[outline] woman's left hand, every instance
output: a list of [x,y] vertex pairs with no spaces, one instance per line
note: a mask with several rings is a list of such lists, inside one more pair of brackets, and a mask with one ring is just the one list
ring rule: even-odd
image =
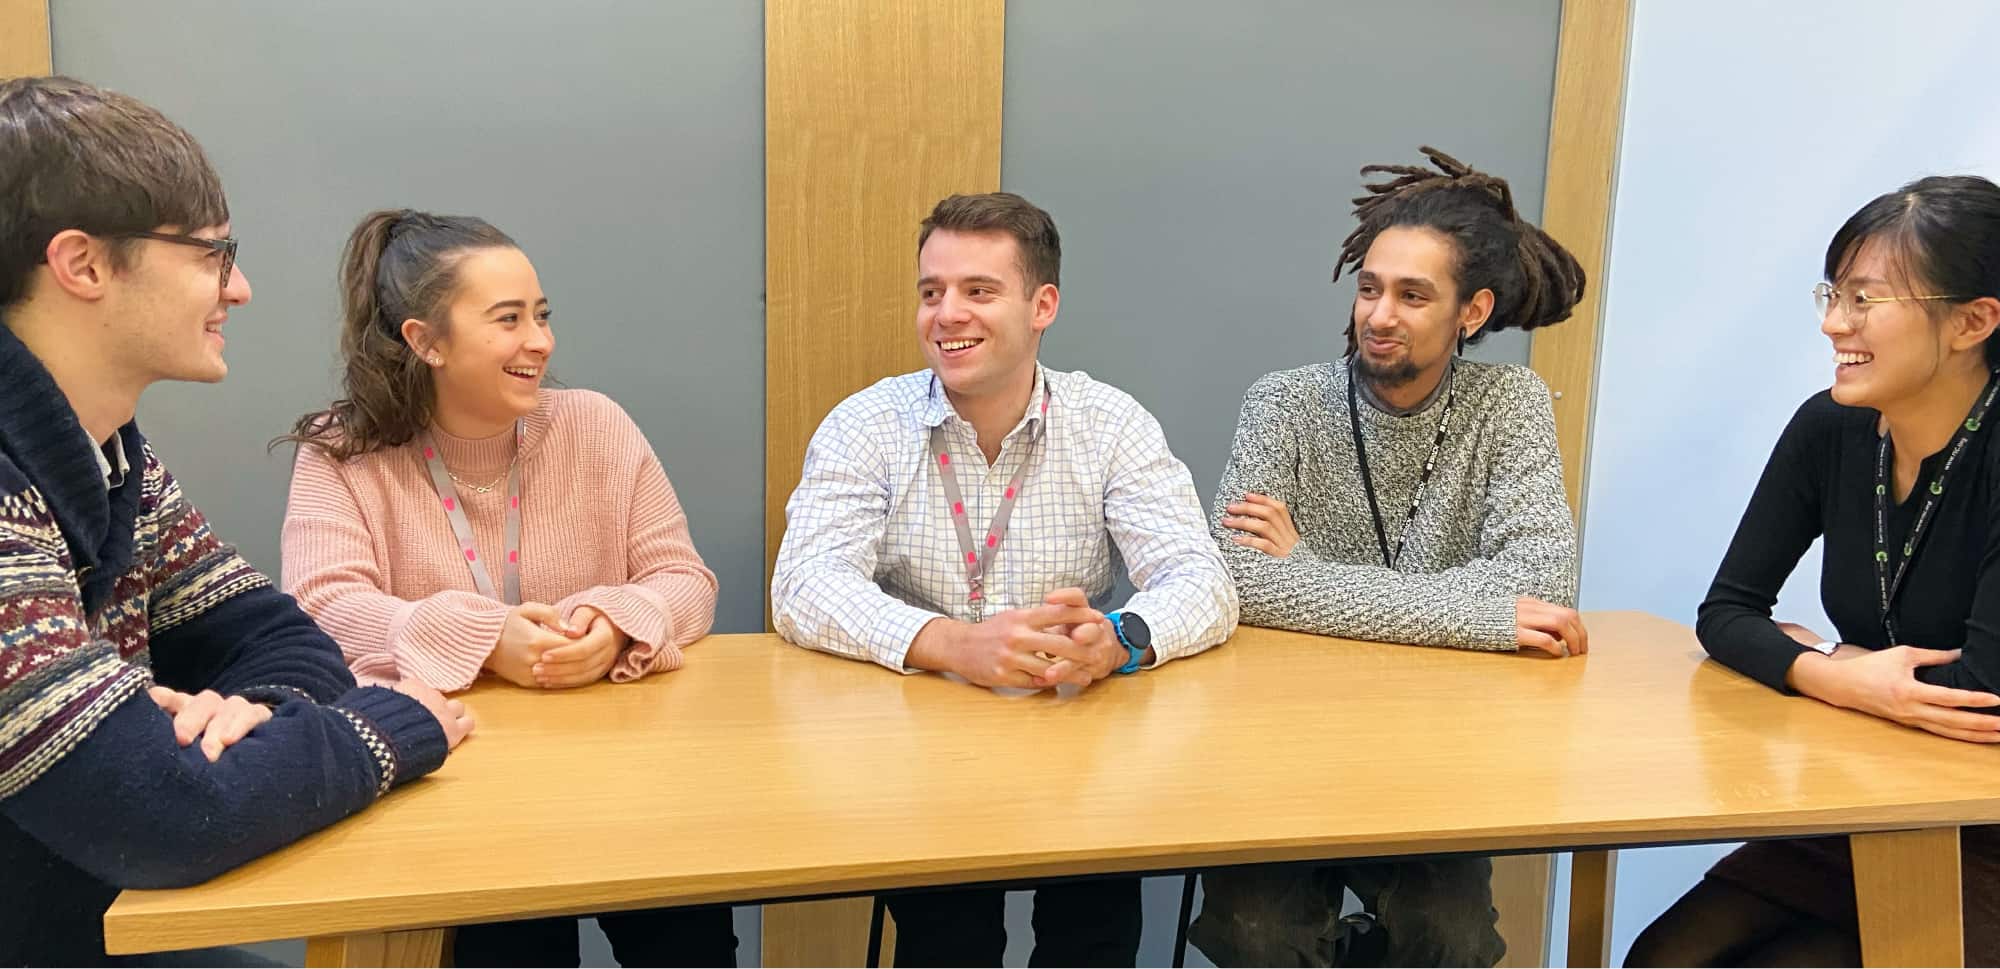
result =
[[619,655],[632,641],[595,607],[583,606],[573,611],[569,618],[569,633],[574,642],[546,650],[535,664],[532,671],[539,687],[553,689],[578,687],[603,679],[615,664]]

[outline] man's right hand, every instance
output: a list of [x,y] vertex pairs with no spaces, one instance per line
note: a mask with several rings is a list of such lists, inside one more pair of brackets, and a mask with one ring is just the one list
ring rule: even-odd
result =
[[977,685],[989,687],[1001,686],[1034,689],[1043,685],[1038,679],[1047,673],[1051,662],[1035,655],[1039,652],[1058,657],[1075,653],[1078,647],[1067,634],[1069,627],[1105,620],[1094,608],[1047,604],[1036,607],[1004,611],[974,625],[942,617],[929,622],[919,633],[905,659],[910,667],[952,672]]
[[177,741],[183,748],[193,744],[198,737],[202,742],[202,752],[210,763],[217,762],[224,750],[246,737],[255,727],[271,719],[272,709],[239,696],[224,697],[210,689],[191,696],[160,685],[149,687],[149,697],[172,718]]
[[1516,600],[1516,641],[1518,649],[1538,651],[1558,658],[1570,655],[1582,655],[1588,652],[1587,632],[1579,613],[1573,609],[1525,596]]
[[573,640],[563,632],[567,625],[552,605],[536,602],[527,602],[513,608],[507,615],[498,643],[484,663],[484,667],[509,682],[522,687],[537,688],[541,685],[533,671],[545,651],[569,644]]
[[405,678],[388,687],[419,701],[437,719],[444,732],[449,749],[454,749],[474,731],[474,719],[472,713],[460,700],[448,698],[432,687],[414,678]]

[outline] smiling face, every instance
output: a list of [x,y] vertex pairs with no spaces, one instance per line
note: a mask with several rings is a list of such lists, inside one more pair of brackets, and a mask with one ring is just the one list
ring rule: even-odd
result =
[[[220,274],[226,257],[208,246],[151,239],[133,240],[128,265],[114,274],[117,285],[107,288],[104,319],[109,330],[106,349],[118,358],[112,368],[129,373],[145,384],[163,380],[216,383],[227,375],[222,330],[231,309],[251,301],[250,283],[240,268],[232,266],[225,286]],[[230,227],[221,225],[184,233],[202,239],[227,238]],[[169,235],[183,234],[176,227],[162,227],[158,232]]]
[[500,429],[535,410],[542,380],[555,346],[549,306],[531,261],[516,247],[477,248],[459,257],[454,292],[446,307],[446,324],[435,335],[422,320],[406,323],[406,334],[432,367],[440,423],[450,427]]
[[[1832,345],[1835,369],[1832,397],[1841,404],[1882,410],[1921,393],[1953,355],[1952,327],[1932,317],[1931,301],[1902,298],[1929,295],[1928,288],[1912,276],[1886,241],[1878,238],[1861,243],[1837,280],[1831,280],[1836,296],[1822,317],[1821,330]],[[1860,302],[1855,297],[1871,300],[1890,298],[1887,302]]]
[[915,324],[926,360],[949,392],[957,396],[976,398],[1006,394],[1032,382],[1040,335],[1054,320],[1060,299],[1054,284],[1031,285],[1027,279],[1018,244],[1010,234],[998,231],[966,232],[939,230],[928,236],[919,254],[919,302]]
[[1382,230],[1370,245],[1358,272],[1353,317],[1355,339],[1354,370],[1376,388],[1391,389],[1415,385],[1428,388],[1441,378],[1462,332],[1469,336],[1485,324],[1492,305],[1491,290],[1481,290],[1471,299],[1461,299],[1456,282],[1454,243],[1442,233],[1427,228],[1400,226]]

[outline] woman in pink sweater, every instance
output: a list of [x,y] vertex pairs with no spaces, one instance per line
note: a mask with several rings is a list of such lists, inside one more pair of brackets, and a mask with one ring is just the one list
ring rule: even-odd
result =
[[[372,213],[352,233],[342,261],[344,398],[300,419],[288,439],[299,445],[283,532],[283,585],[339,644],[357,675],[418,679],[446,692],[465,689],[484,671],[523,687],[552,689],[631,680],[680,667],[684,648],[707,633],[713,621],[718,584],[693,547],[684,514],[657,458],[626,412],[600,393],[541,387],[555,344],[548,303],[530,261],[509,237],[481,220],[401,210]],[[733,964],[735,947],[727,906],[603,915],[599,921],[624,965]],[[577,965],[577,920],[559,917],[461,928],[454,947],[460,965]]]

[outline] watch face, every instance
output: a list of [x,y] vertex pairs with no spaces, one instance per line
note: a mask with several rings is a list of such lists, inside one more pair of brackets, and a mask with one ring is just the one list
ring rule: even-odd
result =
[[1133,646],[1143,650],[1152,647],[1150,630],[1144,620],[1134,613],[1124,611],[1120,616],[1121,624],[1127,641]]

